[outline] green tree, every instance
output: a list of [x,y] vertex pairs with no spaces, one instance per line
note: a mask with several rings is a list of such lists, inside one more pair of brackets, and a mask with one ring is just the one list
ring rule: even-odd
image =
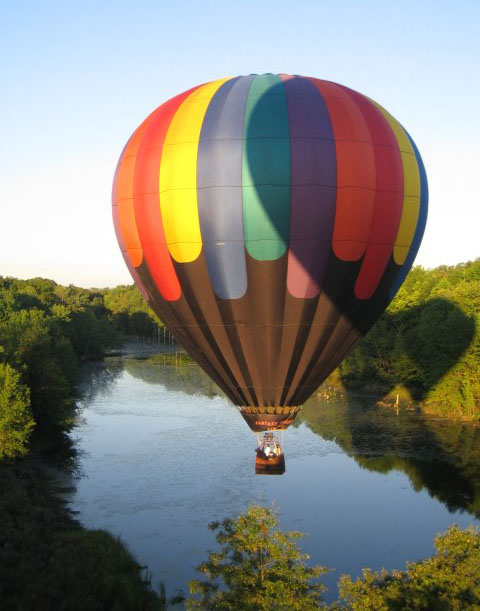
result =
[[264,506],[253,505],[243,514],[234,519],[227,518],[221,522],[214,522],[209,525],[210,530],[217,531],[216,539],[220,546],[220,552],[210,552],[208,560],[197,567],[198,571],[206,576],[207,580],[193,580],[189,584],[191,594],[200,594],[201,599],[190,599],[187,603],[187,609],[217,610],[286,611],[318,609],[322,604],[321,594],[326,587],[317,580],[327,570],[321,566],[309,567],[305,562],[310,557],[297,547],[296,541],[304,535],[294,531],[284,533],[276,528],[278,524],[277,514]]
[[353,611],[402,611],[406,609],[413,611],[464,611],[480,609],[480,530],[470,527],[463,531],[454,525],[435,539],[436,555],[419,562],[407,563],[406,571],[386,571],[374,572],[369,569],[363,570],[363,577],[353,581],[350,576],[343,575],[339,581],[340,602]]
[[17,456],[26,454],[28,450],[28,440],[34,424],[30,408],[29,388],[21,382],[21,376],[14,368],[7,364],[0,363],[0,458]]

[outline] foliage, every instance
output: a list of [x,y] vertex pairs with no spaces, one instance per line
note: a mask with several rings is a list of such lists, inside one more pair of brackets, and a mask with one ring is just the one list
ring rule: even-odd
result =
[[134,285],[126,286],[122,285],[111,289],[104,289],[104,300],[105,306],[111,313],[111,321],[114,328],[127,334],[147,338],[157,339],[159,334],[159,329],[164,325],[153,312],[138,290]]
[[216,539],[220,546],[220,552],[210,552],[208,560],[196,568],[207,577],[205,581],[195,580],[189,583],[191,593],[200,595],[200,599],[188,599],[187,609],[218,610],[267,611],[328,609],[332,611],[346,608],[352,611],[402,611],[406,609],[413,611],[466,611],[480,608],[480,529],[472,527],[462,531],[455,525],[435,538],[436,554],[424,560],[407,563],[405,570],[388,572],[383,569],[377,572],[364,568],[363,577],[353,580],[349,575],[342,575],[339,582],[339,600],[328,607],[322,601],[321,592],[326,589],[319,583],[312,584],[327,570],[319,566],[309,567],[304,562],[309,558],[298,549],[296,541],[303,533],[276,531],[278,523],[276,514],[267,508],[253,505],[245,513],[235,518],[212,523],[209,528],[217,532]]
[[391,392],[396,393],[402,387],[406,388],[411,398],[421,402],[425,411],[443,415],[480,419],[480,258],[475,261],[450,267],[443,266],[429,271],[419,267],[413,268],[390,306],[360,344],[340,367],[342,382],[347,389],[359,389],[385,393]]
[[216,539],[220,546],[220,552],[210,552],[208,560],[198,566],[197,570],[206,576],[206,581],[196,580],[190,582],[190,592],[201,596],[200,600],[192,599],[188,601],[188,609],[217,610],[242,610],[263,611],[272,610],[285,611],[317,609],[321,603],[321,593],[325,588],[321,583],[311,583],[327,571],[321,566],[309,567],[305,562],[310,556],[301,552],[295,543],[303,534],[295,531],[284,533],[276,528],[278,521],[276,513],[264,507],[254,505],[249,507],[246,513],[235,518],[211,523],[209,529],[217,531]]
[[436,536],[435,543],[437,554],[423,561],[407,563],[406,571],[394,571],[390,573],[384,570],[376,573],[366,568],[363,572],[363,577],[354,581],[348,576],[342,576],[339,583],[341,601],[354,611],[402,611],[406,609],[414,611],[429,611],[433,609],[437,611],[466,611],[480,608],[480,530],[470,527],[463,531],[456,526],[452,526],[444,534]]
[[34,424],[30,408],[30,399],[28,387],[22,383],[20,374],[9,365],[0,363],[0,458],[13,457],[26,454],[28,440]]

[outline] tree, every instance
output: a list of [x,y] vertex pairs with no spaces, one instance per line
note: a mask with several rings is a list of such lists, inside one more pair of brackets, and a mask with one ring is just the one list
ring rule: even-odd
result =
[[190,593],[200,595],[201,599],[190,599],[187,603],[188,609],[221,610],[286,611],[319,609],[322,605],[321,593],[326,589],[322,583],[311,583],[327,571],[321,566],[309,567],[304,562],[310,557],[297,547],[296,542],[304,534],[293,531],[284,533],[276,529],[278,523],[277,514],[266,507],[253,505],[243,514],[234,519],[227,518],[221,522],[214,522],[209,525],[210,530],[217,531],[216,538],[221,548],[219,552],[210,552],[208,560],[198,566],[197,570],[207,577],[206,581],[196,580],[189,582]]
[[27,453],[27,442],[34,424],[30,408],[30,398],[28,388],[22,383],[20,374],[8,364],[0,363],[0,458],[20,456]]
[[353,581],[350,576],[343,575],[340,579],[339,588],[341,601],[354,611],[402,611],[406,609],[413,611],[464,611],[480,609],[480,530],[470,527],[463,531],[454,525],[435,539],[436,554],[419,562],[407,563],[406,571],[374,572],[369,569],[363,570],[363,577]]

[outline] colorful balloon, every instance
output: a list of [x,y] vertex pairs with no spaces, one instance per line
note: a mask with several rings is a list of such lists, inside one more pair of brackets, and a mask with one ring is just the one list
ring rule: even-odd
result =
[[365,96],[339,84],[308,77],[266,74],[222,79],[190,89],[161,105],[141,124],[128,141],[118,163],[113,188],[113,216],[119,244],[130,272],[149,304],[183,346],[224,391],[254,430],[283,428],[292,422],[298,409],[349,352],[389,304],[410,269],[422,239],[426,221],[428,193],[426,175],[419,152],[407,132],[386,110]]

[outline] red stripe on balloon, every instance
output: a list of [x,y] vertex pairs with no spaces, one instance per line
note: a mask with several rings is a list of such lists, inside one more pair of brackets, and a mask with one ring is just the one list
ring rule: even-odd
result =
[[364,255],[368,243],[375,206],[375,192],[376,186],[374,149],[371,140],[370,132],[362,113],[356,104],[344,89],[332,82],[310,78],[322,95],[329,113],[335,141],[337,168],[337,184],[336,207],[332,241],[333,251],[338,258],[345,261],[356,261]]
[[145,133],[137,154],[133,185],[135,217],[137,221],[138,232],[144,253],[144,257],[152,277],[162,297],[168,301],[173,301],[179,299],[181,295],[181,288],[166,242],[160,208],[159,191],[159,173],[164,141],[169,126],[182,101],[199,87],[195,87],[173,98],[154,111],[151,123]]
[[356,104],[362,113],[369,129],[374,151],[376,174],[376,182],[375,205],[367,248],[362,263],[355,285],[355,296],[360,299],[368,299],[372,296],[381,280],[392,253],[402,213],[404,184],[402,159],[396,139],[391,128],[381,112],[364,96],[348,88],[342,87]]

